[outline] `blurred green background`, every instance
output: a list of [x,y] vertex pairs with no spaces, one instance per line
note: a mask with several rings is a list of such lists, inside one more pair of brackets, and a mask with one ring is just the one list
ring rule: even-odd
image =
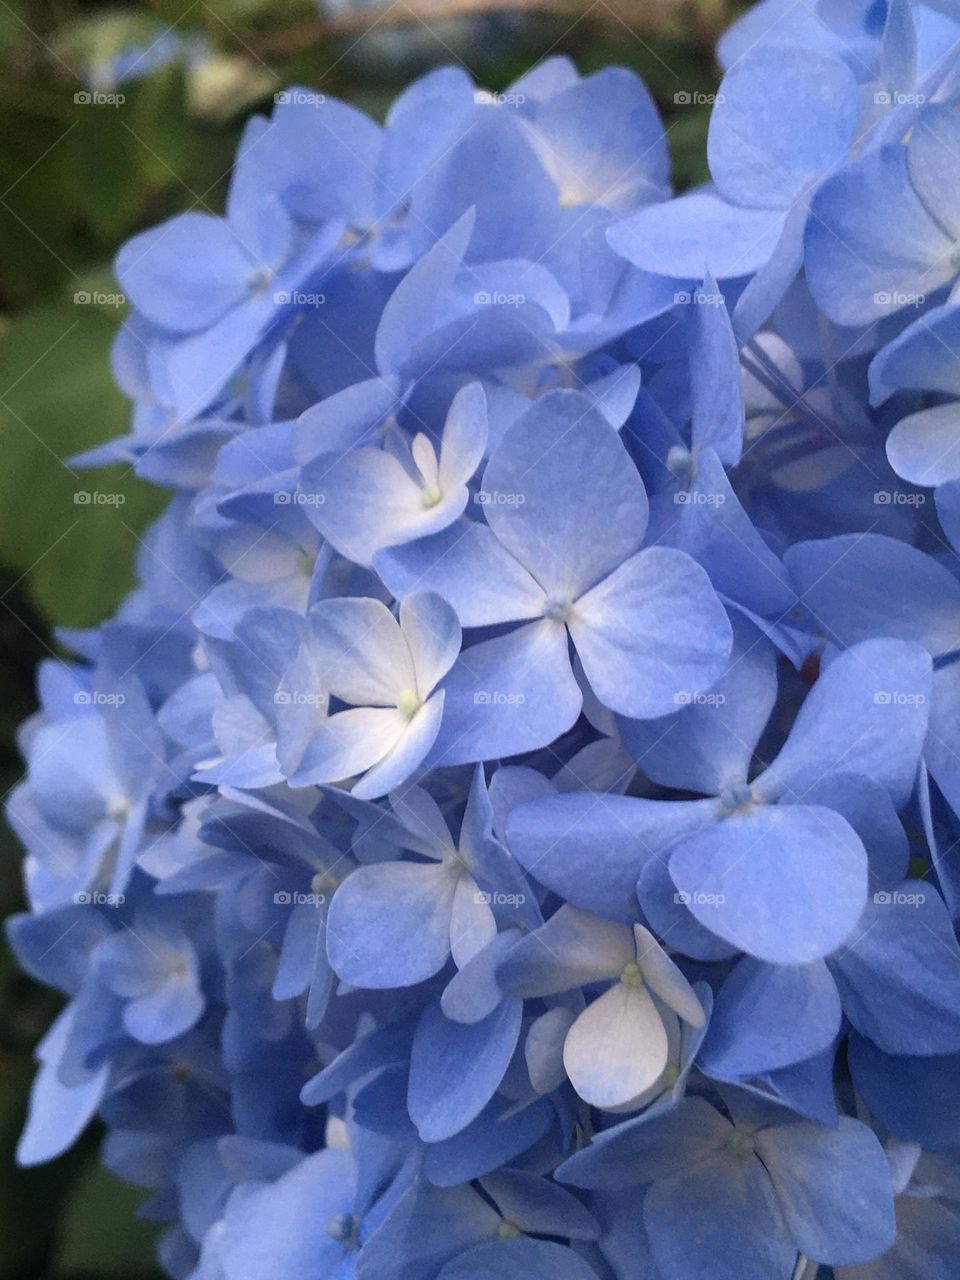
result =
[[[112,299],[111,257],[126,236],[174,212],[194,208],[220,212],[239,128],[250,111],[269,109],[274,92],[296,81],[351,100],[382,119],[393,95],[418,71],[458,58],[484,87],[499,89],[550,53],[570,53],[584,72],[612,63],[631,66],[647,79],[669,128],[678,187],[705,178],[704,143],[709,107],[696,99],[717,89],[712,42],[740,6],[723,0],[582,0],[520,0],[516,13],[488,0],[497,13],[477,14],[484,0],[396,0],[383,12],[377,0],[331,0],[324,11],[299,0],[185,0],[93,7],[82,3],[0,0],[0,526],[0,791],[4,796],[20,775],[15,728],[34,709],[33,670],[43,657],[59,651],[54,628],[91,626],[112,610],[132,584],[138,537],[165,497],[120,466],[92,481],[65,465],[72,454],[125,430],[129,408],[109,375],[109,346],[122,314]],[[0,950],[0,1280],[65,1280],[154,1277],[153,1226],[135,1218],[138,1195],[98,1169],[96,1132],[61,1160],[39,1170],[15,1171],[12,1152],[23,1121],[34,1046],[57,1009],[56,998],[19,975],[8,952]],[[10,832],[0,823],[0,915],[20,909],[19,851]],[[77,506],[76,490],[95,487],[126,495],[122,506]],[[96,92],[124,100],[84,101]],[[433,17],[451,2],[457,14]]]

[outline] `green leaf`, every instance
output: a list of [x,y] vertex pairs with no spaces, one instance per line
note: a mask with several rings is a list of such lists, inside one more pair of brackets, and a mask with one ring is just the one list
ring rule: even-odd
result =
[[127,429],[130,407],[111,379],[108,350],[121,317],[115,308],[104,310],[90,303],[40,306],[12,322],[0,335],[0,357],[6,385],[0,397],[0,441],[5,465],[0,470],[0,559],[21,574],[31,598],[55,625],[90,626],[114,609],[133,582],[133,560],[140,530],[164,503],[163,495],[139,481],[125,465],[89,473],[68,467],[67,458]]

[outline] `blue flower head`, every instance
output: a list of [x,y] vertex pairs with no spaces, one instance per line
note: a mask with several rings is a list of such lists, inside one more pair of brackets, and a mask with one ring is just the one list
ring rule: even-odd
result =
[[306,86],[286,90],[243,131],[224,216],[188,212],[135,236],[118,254],[117,275],[133,309],[113,350],[116,378],[133,402],[131,432],[80,461],[124,460],[174,494],[140,548],[137,587],[101,628],[60,636],[72,656],[40,667],[40,710],[21,731],[27,770],[7,809],[24,846],[28,909],[7,923],[18,963],[66,1001],[37,1050],[38,1070],[18,1158],[27,1165],[57,1157],[99,1116],[109,1167],[150,1192],[147,1213],[168,1222],[160,1260],[177,1280],[953,1280],[957,1253],[960,1026],[960,461],[958,348],[960,11],[953,1],[760,2],[725,34],[707,147],[711,184],[672,198],[666,138],[650,93],[632,72],[611,67],[582,78],[567,57],[548,57],[500,94],[447,67],[412,82],[379,122]]

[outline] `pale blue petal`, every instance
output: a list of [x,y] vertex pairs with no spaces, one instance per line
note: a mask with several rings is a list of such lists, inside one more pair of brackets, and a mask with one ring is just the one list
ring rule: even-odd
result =
[[793,776],[814,766],[824,775],[834,771],[864,774],[887,788],[898,807],[903,805],[912,789],[926,730],[931,696],[931,661],[926,651],[915,644],[891,638],[864,641],[834,659],[818,678],[802,706],[784,748],[755,785],[760,796],[771,797],[790,789]]
[[575,723],[583,700],[570,664],[566,629],[558,623],[547,620],[524,625],[507,634],[465,649],[442,687],[446,697],[443,725],[430,761],[440,765],[467,763],[514,755],[548,745]]
[[664,802],[612,795],[570,794],[531,801],[511,811],[507,823],[507,846],[529,874],[574,905],[626,922],[636,920],[636,884],[647,863],[683,838],[715,823],[718,809],[714,801]]
[[[409,732],[411,726],[407,718],[394,708],[355,707],[338,713],[319,724],[306,748],[296,771],[288,781],[294,788],[346,780],[366,771],[385,759]],[[384,794],[404,779],[398,779],[397,783],[389,783],[380,794]]]
[[732,647],[730,622],[703,569],[691,557],[670,548],[654,546],[630,558],[591,591],[577,601],[569,620],[570,632],[591,687],[602,703],[619,713],[636,718],[651,718],[671,713],[684,699],[690,700],[709,689],[721,675]]
[[[708,191],[698,191],[671,201],[645,207],[610,228],[606,236],[612,249],[634,265],[655,274],[690,282],[702,280],[707,271],[719,280],[751,275],[768,261],[776,248],[784,225],[785,214],[778,210],[745,208],[729,204],[718,195]],[[688,290],[677,301],[688,301]]]
[[354,986],[381,989],[411,985],[432,976],[445,965],[450,949],[450,923],[456,879],[443,864],[422,865],[405,862],[393,862],[358,868],[337,888],[330,906],[328,918],[328,955],[339,977]]
[[711,173],[720,193],[733,202],[755,207],[784,208],[806,191],[811,183],[846,158],[860,115],[858,84],[842,60],[804,48],[759,46],[739,59],[723,79],[710,123],[708,153]]
[[394,595],[401,597],[417,589],[434,591],[451,603],[464,627],[476,627],[540,617],[546,596],[541,586],[500,543],[490,528],[483,524],[460,521],[441,533],[414,543],[381,551],[375,558],[375,568]]
[[399,610],[400,628],[409,647],[416,676],[416,689],[422,699],[427,699],[452,667],[460,651],[461,639],[461,628],[454,609],[436,593],[418,592],[403,598]]
[[357,706],[395,706],[401,690],[417,688],[416,676],[409,649],[396,620],[384,604],[375,599],[341,597],[323,600],[312,609],[309,616],[315,659],[328,691],[344,701]]
[[647,501],[643,482],[623,444],[588,398],[576,392],[556,391],[541,398],[504,434],[484,473],[481,490],[487,498],[485,517],[499,540],[553,597],[571,602],[639,548],[647,525]]
[[860,533],[792,545],[784,559],[797,585],[802,604],[811,612],[819,628],[837,645],[845,647],[876,636],[890,636],[924,645],[935,657],[960,647],[960,584],[947,567],[906,542],[880,534]]
[[901,419],[887,438],[887,457],[895,472],[904,479],[916,485],[933,487],[960,479],[960,433],[958,429],[958,408],[954,403],[927,408]]
[[804,964],[829,954],[842,944],[856,928],[867,894],[867,860],[862,844],[847,822],[831,809],[807,806],[763,806],[725,821],[682,842],[670,856],[670,873],[691,912],[703,926],[743,951],[774,964]]
[[753,628],[743,622],[734,622],[734,647],[725,670],[706,695],[683,697],[680,711],[652,720],[617,719],[621,739],[643,772],[660,785],[707,794],[719,794],[726,786],[746,782],[754,750],[773,709],[777,693],[776,656],[771,644]]

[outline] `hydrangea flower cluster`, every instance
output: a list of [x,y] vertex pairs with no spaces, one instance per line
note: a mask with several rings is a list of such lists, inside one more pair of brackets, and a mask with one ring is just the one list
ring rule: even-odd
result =
[[115,375],[134,401],[133,430],[85,461],[125,460],[174,496],[142,547],[139,587],[98,631],[64,636],[77,658],[40,669],[41,711],[22,734],[29,769],[9,808],[25,846],[29,909],[8,927],[21,965],[68,998],[45,1041],[20,1159],[54,1158],[99,1114],[109,1168],[150,1192],[143,1212],[167,1224],[161,1260],[181,1280],[951,1280],[960,1251],[960,573],[960,4],[764,0],[726,35],[708,145],[712,185],[672,199],[665,132],[643,83],[618,68],[581,78],[568,59],[551,58],[498,95],[445,68],[412,83],[380,126],[346,104],[294,87],[246,128],[223,217],[186,212],[122,248],[116,274],[134,309],[115,342]]

